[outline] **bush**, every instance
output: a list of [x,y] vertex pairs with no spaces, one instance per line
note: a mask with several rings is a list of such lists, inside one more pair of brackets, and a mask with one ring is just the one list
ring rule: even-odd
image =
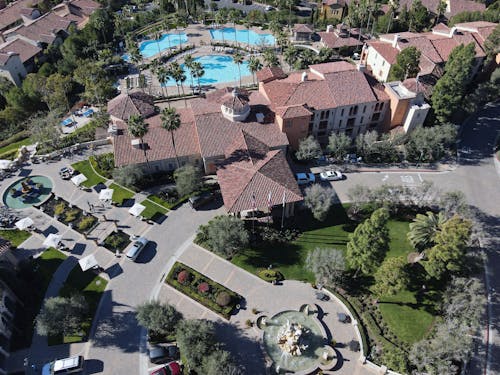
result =
[[74,208],[67,211],[66,212],[64,221],[68,223],[74,221],[78,216],[80,212],[80,209],[76,208]]
[[209,284],[205,282],[203,282],[198,285],[198,290],[199,292],[204,294],[209,292],[210,288]]
[[182,270],[177,276],[177,281],[182,284],[185,285],[189,283],[190,279],[190,275],[188,271],[184,270]]
[[59,216],[63,214],[66,208],[66,204],[63,202],[59,202],[61,203],[57,203],[54,208],[54,215],[55,215]]
[[261,270],[258,272],[258,276],[264,280],[269,282],[276,281],[280,281],[284,279],[283,275],[278,271],[277,270],[273,270],[263,269],[265,270]]
[[231,297],[228,293],[223,291],[218,294],[216,298],[216,302],[219,306],[223,307],[228,306],[231,302]]
[[86,216],[82,218],[78,225],[78,229],[81,231],[85,231],[91,227],[94,224],[95,218],[91,216]]

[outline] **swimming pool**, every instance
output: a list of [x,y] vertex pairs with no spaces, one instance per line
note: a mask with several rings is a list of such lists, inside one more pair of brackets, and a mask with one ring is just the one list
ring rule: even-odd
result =
[[[198,57],[193,60],[200,62],[204,68],[205,74],[200,80],[200,85],[235,82],[239,81],[238,65],[234,63],[232,56],[220,55],[207,55]],[[241,77],[250,76],[251,73],[248,67],[248,63],[245,61],[240,65]],[[183,69],[185,70],[186,80],[183,84],[191,85],[191,81],[190,70],[182,64]],[[168,80],[165,86],[175,86],[175,81],[171,79]],[[194,85],[197,86],[197,80],[194,78]]]
[[174,34],[166,33],[158,40],[147,40],[140,43],[139,48],[140,53],[143,57],[148,58],[157,54],[166,49],[186,43],[187,43],[188,39],[186,33]]
[[60,122],[61,126],[69,126],[73,124],[73,122],[72,118],[67,118],[64,120]]
[[226,28],[222,29],[210,29],[211,38],[215,40],[234,41],[245,43],[252,45],[256,45],[260,46],[264,44],[268,46],[273,46],[275,43],[275,37],[271,34],[258,34],[251,30],[236,30],[236,34],[234,28]]

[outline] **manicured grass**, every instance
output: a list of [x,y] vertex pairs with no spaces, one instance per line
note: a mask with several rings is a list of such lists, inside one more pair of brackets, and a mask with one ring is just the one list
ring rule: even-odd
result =
[[88,187],[92,187],[100,183],[104,183],[106,180],[95,173],[89,161],[85,160],[72,164],[73,168],[83,174],[87,177],[87,180],[82,183],[83,186]]
[[41,288],[44,290],[46,290],[51,280],[53,275],[59,266],[67,257],[65,254],[53,248],[49,248],[40,255],[35,261],[35,267],[37,267],[37,272],[42,276],[42,280],[43,284]]
[[384,320],[390,328],[400,339],[409,344],[412,344],[424,338],[429,331],[433,323],[435,318],[432,313],[435,305],[429,301],[422,301],[418,302],[415,293],[410,291],[403,291],[393,296],[381,298],[379,302],[379,308]]
[[153,202],[148,200],[145,200],[140,203],[146,207],[145,209],[141,214],[144,218],[154,220],[162,215],[166,214],[168,211],[168,209]]
[[109,188],[114,190],[112,198],[113,202],[117,203],[118,204],[123,204],[123,201],[127,199],[131,199],[136,195],[132,192],[114,183],[112,183],[109,187]]
[[12,246],[17,247],[23,242],[30,237],[31,237],[31,233],[27,231],[22,231],[17,229],[9,230],[1,230],[0,228],[0,237],[4,239],[9,241],[12,245]]
[[406,258],[410,252],[415,251],[411,245],[407,237],[407,234],[409,230],[409,222],[395,220],[391,219],[393,220],[389,220],[388,225],[389,233],[391,241],[389,247],[386,257],[397,257],[402,256]]
[[319,223],[314,220],[305,213],[297,217],[298,222],[295,227],[305,228],[304,232],[293,242],[286,244],[266,244],[257,248],[247,249],[233,258],[232,262],[252,273],[257,274],[260,269],[266,268],[272,263],[273,269],[279,270],[286,279],[293,279],[311,282],[314,282],[314,277],[312,273],[305,269],[305,261],[309,252],[317,247],[335,248],[341,250],[345,250],[348,240],[349,234],[354,230],[354,226],[350,222],[342,205],[338,205],[333,208],[331,213],[325,222]]
[[77,294],[82,294],[87,302],[88,308],[87,314],[81,328],[82,335],[76,335],[53,337],[49,338],[50,345],[56,345],[64,343],[70,343],[86,341],[90,332],[92,322],[100,300],[107,284],[106,280],[96,275],[90,270],[83,272],[78,264],[77,264],[68,276],[59,294],[64,297],[68,297]]
[[[188,200],[191,195],[187,195],[180,198],[171,203],[167,201],[156,195],[151,194],[147,197],[148,199],[157,203],[170,210],[172,210],[184,203]],[[195,194],[194,192],[193,195]]]
[[[5,157],[3,156],[11,154],[16,151],[22,146],[28,145],[32,143],[30,139],[31,138],[25,138],[25,139],[15,142],[0,148],[0,159],[4,159]],[[15,158],[15,154],[14,156],[13,160]]]

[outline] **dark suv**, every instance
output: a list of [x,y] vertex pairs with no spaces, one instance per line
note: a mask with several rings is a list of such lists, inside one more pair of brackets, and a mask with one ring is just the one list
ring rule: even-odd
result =
[[195,196],[193,196],[189,198],[189,202],[190,206],[194,209],[196,209],[212,201],[216,198],[216,194],[215,192],[207,191]]

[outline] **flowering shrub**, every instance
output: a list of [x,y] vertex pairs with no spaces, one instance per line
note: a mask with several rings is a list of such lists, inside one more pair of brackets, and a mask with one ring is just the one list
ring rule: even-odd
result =
[[190,275],[188,271],[184,270],[181,270],[177,276],[177,281],[182,284],[184,285],[188,283],[190,278]]
[[203,294],[207,293],[210,289],[209,283],[203,282],[198,285],[198,291]]

